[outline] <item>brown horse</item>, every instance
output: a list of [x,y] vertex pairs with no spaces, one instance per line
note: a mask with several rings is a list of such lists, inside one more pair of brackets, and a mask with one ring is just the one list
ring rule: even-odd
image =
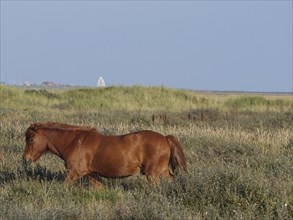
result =
[[170,135],[166,136],[152,131],[146,130],[119,136],[108,136],[97,132],[94,128],[55,123],[33,123],[26,131],[26,147],[24,151],[23,157],[26,162],[36,162],[44,152],[50,151],[64,160],[66,169],[68,170],[68,175],[64,182],[70,183],[84,176],[88,176],[90,183],[97,188],[102,188],[102,184],[93,177],[93,173],[108,178],[117,178],[126,177],[140,173],[146,175],[147,179],[150,183],[154,183],[158,182],[161,176],[169,178],[172,177],[176,169],[179,168],[187,172],[185,158],[181,144],[175,137]]

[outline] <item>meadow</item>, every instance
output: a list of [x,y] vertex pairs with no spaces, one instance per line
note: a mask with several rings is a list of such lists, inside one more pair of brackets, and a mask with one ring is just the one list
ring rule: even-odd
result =
[[[293,219],[293,100],[291,95],[271,94],[257,94],[215,93],[187,91],[162,87],[144,87],[140,86],[126,87],[59,89],[38,89],[20,88],[0,85],[0,209],[0,219],[180,219]],[[180,139],[187,159],[188,173],[179,172],[172,181],[161,180],[161,184],[157,186],[150,186],[143,175],[120,179],[112,179],[100,178],[106,190],[97,191],[89,185],[86,179],[82,179],[72,186],[64,185],[63,181],[67,173],[62,160],[51,154],[45,154],[38,161],[34,169],[35,174],[34,179],[24,168],[22,161],[22,154],[25,146],[24,133],[30,124],[37,121],[41,122],[52,121],[73,124],[95,126],[101,133],[118,135],[139,130],[150,129],[166,135],[171,134]]]

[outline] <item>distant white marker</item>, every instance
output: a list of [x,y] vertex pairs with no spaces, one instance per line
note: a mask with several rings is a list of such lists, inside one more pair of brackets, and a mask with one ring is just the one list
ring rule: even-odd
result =
[[105,87],[105,85],[106,87],[105,82],[101,76],[98,80],[97,86],[100,87]]

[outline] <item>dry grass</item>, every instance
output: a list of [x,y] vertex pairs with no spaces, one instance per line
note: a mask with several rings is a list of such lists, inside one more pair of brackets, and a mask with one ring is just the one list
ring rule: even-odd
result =
[[[229,96],[210,94],[200,94],[163,88],[146,88],[138,87],[124,88],[118,93],[115,87],[107,90],[83,90],[27,92],[20,89],[1,87],[0,123],[0,199],[1,219],[164,219],[293,219],[293,190],[292,186],[293,172],[292,160],[293,156],[293,120],[292,103],[288,97],[270,97],[258,95],[254,98],[235,95]],[[181,173],[171,182],[164,181],[157,187],[150,187],[143,176],[112,180],[101,178],[107,190],[101,192],[92,189],[84,179],[73,186],[64,186],[63,181],[66,174],[62,160],[50,154],[43,155],[35,168],[35,179],[28,178],[23,166],[21,157],[24,147],[24,130],[34,121],[55,121],[74,124],[90,125],[107,134],[122,134],[143,129],[150,129],[166,134],[176,135],[183,144],[188,162],[188,175]],[[147,104],[138,106],[138,96],[140,100],[147,100]],[[88,98],[92,95],[96,98]],[[122,106],[121,110],[116,108]]]

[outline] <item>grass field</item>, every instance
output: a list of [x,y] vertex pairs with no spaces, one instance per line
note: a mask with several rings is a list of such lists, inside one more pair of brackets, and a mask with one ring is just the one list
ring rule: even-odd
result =
[[[65,90],[31,90],[6,86],[0,86],[0,114],[1,118],[0,143],[0,219],[174,219],[293,219],[293,106],[291,95],[241,94],[222,94],[186,91],[159,87],[109,87],[101,89],[85,88]],[[82,179],[72,187],[62,184],[66,174],[63,161],[52,154],[42,155],[35,168],[35,178],[29,178],[22,164],[22,154],[25,145],[24,132],[29,125],[37,121],[42,122],[51,121],[74,124],[95,126],[101,132],[107,134],[122,134],[144,129],[150,129],[166,135],[171,134],[177,136],[183,144],[188,166],[189,174],[179,173],[171,183],[163,180],[159,186],[153,187],[148,185],[144,176],[139,176],[113,180],[101,178],[106,190],[98,191],[90,187],[86,180]]]

